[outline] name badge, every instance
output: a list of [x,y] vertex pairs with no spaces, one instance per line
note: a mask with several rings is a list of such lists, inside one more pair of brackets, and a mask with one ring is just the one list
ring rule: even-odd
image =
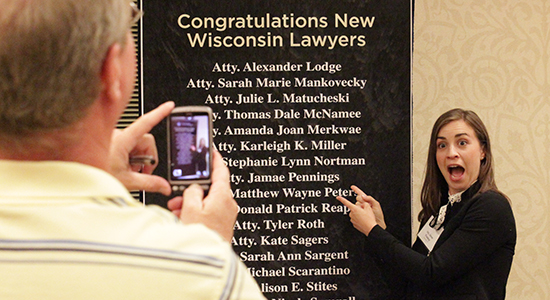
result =
[[419,232],[418,236],[430,252],[432,251],[439,237],[443,231],[445,229],[441,226],[438,230],[430,226],[435,216],[431,216],[430,218]]

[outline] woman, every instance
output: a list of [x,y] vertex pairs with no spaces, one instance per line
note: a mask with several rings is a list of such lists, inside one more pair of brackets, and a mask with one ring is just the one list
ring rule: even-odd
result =
[[193,145],[191,148],[192,156],[192,160],[195,165],[196,172],[201,176],[205,176],[206,177],[209,175],[207,171],[207,159],[206,157],[208,153],[208,148],[206,145],[205,139],[201,138],[199,142],[199,146],[197,147]]
[[412,249],[404,245],[385,230],[386,226],[380,204],[355,186],[351,187],[357,194],[355,205],[342,197],[336,198],[351,210],[350,218],[355,228],[365,234],[377,255],[409,281],[406,299],[504,299],[507,281],[510,270],[516,242],[515,222],[509,200],[497,187],[494,179],[492,154],[488,133],[480,118],[473,112],[454,108],[440,116],[432,130],[426,173],[421,194],[422,209],[419,215],[420,231]]

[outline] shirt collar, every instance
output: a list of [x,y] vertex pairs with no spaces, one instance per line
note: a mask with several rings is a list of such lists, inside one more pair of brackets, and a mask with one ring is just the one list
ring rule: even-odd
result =
[[476,180],[471,184],[469,188],[463,191],[453,194],[451,195],[448,191],[448,205],[449,203],[451,207],[453,204],[461,202],[463,200],[468,200],[476,194],[480,187],[479,181]]
[[448,196],[448,202],[452,207],[454,203],[459,203],[462,199],[461,197],[464,192],[465,191],[462,191],[451,195],[450,193]]

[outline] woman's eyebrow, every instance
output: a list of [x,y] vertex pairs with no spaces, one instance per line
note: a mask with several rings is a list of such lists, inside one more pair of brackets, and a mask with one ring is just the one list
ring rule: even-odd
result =
[[[455,139],[456,138],[463,136],[469,136],[469,134],[467,133],[459,133],[455,135]],[[446,140],[446,137],[443,136],[439,136],[435,139],[440,140]]]

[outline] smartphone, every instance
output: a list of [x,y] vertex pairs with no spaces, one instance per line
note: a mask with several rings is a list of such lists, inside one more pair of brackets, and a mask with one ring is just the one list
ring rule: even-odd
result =
[[208,190],[211,183],[212,163],[212,133],[213,129],[212,112],[212,108],[205,106],[181,106],[174,108],[168,118],[167,127],[168,180],[171,185],[174,192],[182,191],[188,186],[194,183],[199,184],[203,189]]

